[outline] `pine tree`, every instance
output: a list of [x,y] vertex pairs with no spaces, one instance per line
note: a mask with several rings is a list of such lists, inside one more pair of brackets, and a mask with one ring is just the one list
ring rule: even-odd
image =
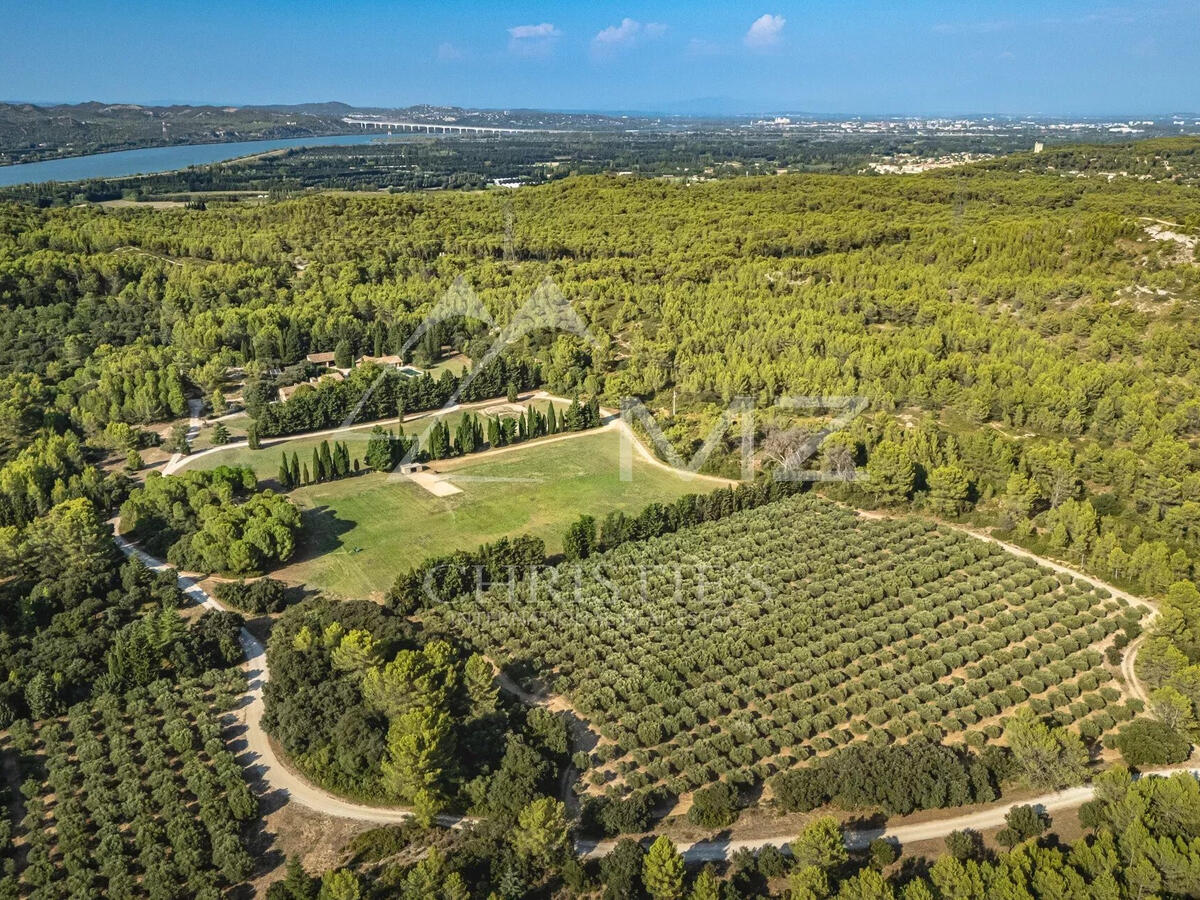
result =
[[516,828],[512,831],[511,840],[514,849],[519,857],[542,867],[549,867],[562,858],[569,846],[565,807],[561,802],[551,797],[543,797],[531,802],[520,811]]
[[388,756],[381,765],[383,784],[393,796],[418,804],[418,820],[427,826],[444,806],[444,785],[447,771],[452,764],[454,743],[452,721],[446,712],[433,708],[415,707],[393,719],[388,732]]
[[323,473],[319,451],[315,446],[312,450],[311,471],[314,483],[324,481]]
[[291,474],[288,466],[286,453],[285,453],[279,467],[277,479],[281,486],[285,490],[290,490],[292,486],[291,481]]
[[323,900],[358,900],[362,895],[361,886],[357,875],[349,869],[340,869],[327,871],[322,879],[319,897]]
[[684,862],[671,840],[665,835],[660,835],[651,846],[643,862],[643,884],[653,900],[683,900]]
[[307,874],[299,857],[289,857],[286,869],[287,874],[282,883],[284,896],[292,900],[316,900],[318,880]]
[[689,894],[689,900],[720,900],[720,883],[710,867],[706,866],[698,875]]
[[558,433],[559,428],[554,407],[551,402],[547,407],[546,419],[547,427],[547,434],[552,435]]
[[472,654],[468,658],[464,668],[464,683],[473,716],[480,716],[496,711],[498,690],[495,680],[492,664],[479,654]]
[[1008,720],[1004,735],[1011,749],[1015,761],[1032,783],[1041,786],[1060,788],[1077,783],[1085,777],[1089,755],[1078,735],[1061,727],[1051,728],[1041,722],[1028,706],[1023,706]]
[[304,464],[302,472],[302,483],[307,485],[312,483],[309,468],[307,464]]
[[813,866],[825,872],[832,871],[845,863],[848,857],[840,824],[830,815],[814,821],[804,828],[790,846],[798,867]]

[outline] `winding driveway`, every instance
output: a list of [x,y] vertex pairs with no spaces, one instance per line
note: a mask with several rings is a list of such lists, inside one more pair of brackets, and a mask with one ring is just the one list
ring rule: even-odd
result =
[[[188,399],[188,403],[190,416],[186,438],[188,445],[195,441],[199,434],[203,424],[201,416],[204,408],[204,400],[196,399]],[[171,474],[183,465],[190,457],[183,453],[175,452],[162,471],[165,476]]]
[[[865,849],[875,839],[884,838],[902,845],[942,838],[954,831],[968,829],[980,831],[1005,826],[1005,816],[1012,807],[1020,805],[1032,805],[1048,813],[1075,808],[1092,799],[1095,790],[1089,784],[1025,799],[1015,803],[1005,803],[972,813],[934,819],[927,822],[863,830],[846,830],[845,839],[848,849]],[[680,852],[688,862],[722,861],[739,850],[757,850],[769,845],[784,849],[793,835],[751,839],[721,840],[706,840],[678,846]],[[577,851],[584,857],[603,857],[615,847],[616,841],[577,842]],[[1200,768],[1154,770],[1143,773],[1140,777],[1170,775],[1183,771],[1200,778]]]
[[[244,627],[238,636],[244,654],[247,679],[246,699],[233,714],[245,728],[246,751],[250,760],[247,768],[260,794],[279,790],[291,800],[317,812],[335,817],[379,824],[399,824],[411,818],[414,812],[404,807],[378,807],[355,803],[318,788],[289,768],[278,758],[261,723],[264,710],[264,686],[269,679],[265,647]],[[198,585],[194,578],[177,572],[178,586],[191,600],[208,609],[223,611],[227,609]],[[167,564],[152,557],[117,534],[115,540],[122,552],[156,571],[173,570]],[[450,827],[461,825],[470,820],[452,816],[440,816],[438,823]]]
[[[264,646],[244,627],[240,634],[247,675],[247,698],[236,713],[244,727],[250,763],[246,768],[260,793],[278,791],[303,806],[325,815],[374,824],[397,824],[412,818],[412,810],[400,807],[379,807],[355,803],[314,786],[279,760],[261,723],[264,709],[263,688],[269,677]],[[1092,798],[1094,791],[1088,784],[959,815],[941,817],[926,822],[846,832],[846,843],[852,849],[863,848],[880,836],[903,844],[941,838],[952,832],[965,829],[984,830],[1003,826],[1006,813],[1014,806],[1029,804],[1048,812],[1078,807]],[[705,840],[679,846],[688,861],[720,861],[738,850],[785,846],[794,834],[752,839]],[[949,522],[942,525],[997,544],[1014,554],[1104,589],[1134,604],[1154,609],[1144,600],[1073,569],[987,535]],[[199,586],[195,578],[177,572],[180,589],[195,602],[214,611],[226,608]],[[146,554],[118,534],[114,539],[123,553],[160,572],[172,567]],[[1121,670],[1133,695],[1145,699],[1145,692],[1133,673],[1133,658],[1141,639],[1129,644]],[[613,849],[615,841],[578,841],[576,851],[583,857],[603,856]],[[651,454],[619,418],[608,426],[623,427],[643,458],[677,472]],[[501,675],[500,685],[524,701],[543,702]],[[443,815],[438,824],[458,828],[475,820]],[[1162,769],[1144,775],[1169,775],[1183,770],[1200,777],[1200,769]],[[888,514],[866,511],[867,518],[881,518]],[[116,518],[110,522],[116,535]]]

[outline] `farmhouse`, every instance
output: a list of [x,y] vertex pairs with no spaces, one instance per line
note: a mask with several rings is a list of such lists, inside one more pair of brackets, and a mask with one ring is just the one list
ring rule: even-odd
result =
[[281,386],[277,393],[279,402],[287,402],[301,386],[315,386],[320,382],[324,380],[343,381],[345,377],[340,370],[335,369],[317,377],[296,384]]
[[365,355],[358,358],[355,363],[356,366],[364,364],[371,363],[388,368],[399,369],[403,366],[403,361],[402,357],[395,355],[373,356]]

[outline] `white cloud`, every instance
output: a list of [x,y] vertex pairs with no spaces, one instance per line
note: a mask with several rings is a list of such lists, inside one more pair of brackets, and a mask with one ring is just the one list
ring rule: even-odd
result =
[[542,23],[514,26],[507,29],[510,36],[508,47],[511,52],[518,55],[534,57],[549,55],[552,51],[555,43],[562,33],[556,26],[550,23]]
[[550,23],[543,23],[535,25],[522,25],[511,27],[507,30],[513,40],[536,39],[551,39],[560,36],[561,32],[557,27]]
[[592,46],[593,53],[597,55],[607,55],[621,48],[633,46],[643,40],[652,40],[660,37],[667,31],[667,25],[659,23],[649,23],[643,24],[626,16],[619,25],[610,26],[597,33],[593,39]]
[[630,18],[624,18],[619,26],[609,26],[598,33],[594,39],[598,44],[616,44],[629,43],[636,39],[641,31],[640,23]]
[[460,49],[450,42],[442,42],[437,49],[437,59],[440,61],[452,61],[461,60],[464,55]]
[[753,22],[743,39],[743,43],[748,47],[754,49],[767,49],[775,46],[781,41],[781,32],[787,20],[781,15],[764,14]]

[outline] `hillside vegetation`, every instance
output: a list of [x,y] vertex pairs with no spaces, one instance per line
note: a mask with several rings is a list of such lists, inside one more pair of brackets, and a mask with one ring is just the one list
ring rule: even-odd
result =
[[[406,517],[358,501],[359,534],[405,566],[384,606],[314,597],[282,611],[269,641],[265,726],[295,767],[323,786],[364,801],[412,804],[426,825],[442,810],[483,817],[452,866],[427,846],[387,877],[413,896],[550,895],[562,883],[585,895],[590,876],[569,852],[568,827],[603,835],[644,832],[669,795],[690,801],[690,824],[713,835],[759,799],[795,813],[825,805],[888,813],[990,800],[1008,784],[1032,790],[1077,784],[1119,751],[1131,766],[1179,763],[1200,735],[1200,274],[1196,254],[1200,198],[1169,176],[1078,177],[986,165],[915,177],[779,176],[704,182],[585,176],[509,192],[312,196],[161,210],[0,206],[0,642],[13,658],[0,693],[0,725],[33,774],[26,796],[35,812],[3,871],[21,887],[112,884],[88,857],[97,828],[50,827],[56,794],[105,797],[142,776],[105,767],[89,739],[110,706],[136,718],[187,680],[237,662],[239,616],[212,612],[186,626],[171,578],[118,562],[107,519],[178,565],[245,576],[287,564],[335,570],[347,523],[319,508],[384,477],[355,470],[337,435],[309,469],[257,444],[363,415],[391,421],[454,399],[490,401],[540,387],[573,400],[574,418],[637,400],[686,459],[735,402],[754,411],[711,440],[705,471],[754,483],[690,498],[669,477],[605,494],[596,434],[477,460],[484,423],[461,417],[452,438],[443,423],[421,447],[465,484],[464,497]],[[1047,877],[1108,879],[1110,896],[1194,893],[1195,798],[1155,806],[1179,786],[1132,789],[1113,775],[1081,821],[1093,834],[1072,851],[1033,847],[986,865],[970,846],[913,896],[1004,896],[1010,869],[1043,865]],[[211,775],[234,796],[227,760],[183,732],[211,735],[196,706],[180,725],[164,705],[139,735],[153,805],[118,797],[143,848],[120,850],[138,894],[146,879],[223,886],[246,873],[235,847],[254,810],[205,838],[165,796],[184,779],[202,814]],[[304,504],[267,491],[250,467],[147,476],[146,464],[231,435],[189,420],[241,405],[237,429]],[[836,825],[799,839],[792,896],[889,896],[849,869]],[[931,519],[974,525],[1151,599],[1159,612],[1131,662],[1140,614],[1106,593],[966,538]],[[601,869],[611,896],[630,896],[679,867],[673,849],[624,844]],[[379,378],[373,362],[321,382],[322,366],[399,353],[432,370],[447,353],[479,363],[471,373]],[[532,568],[541,588],[577,568],[588,576],[564,604],[518,578],[472,599],[468,572],[499,582]],[[469,479],[538,475],[556,476],[551,516],[511,485]],[[528,687],[559,692],[541,708],[498,693],[493,662]],[[1007,824],[1012,843],[1035,839],[1044,825],[1033,809]],[[862,414],[836,429],[829,425],[838,398],[858,398]],[[332,873],[325,896],[354,896],[357,875]],[[365,470],[396,460],[381,428]],[[584,773],[578,820],[568,805],[572,771]],[[345,568],[346,594],[382,587]],[[790,497],[798,475],[824,481],[812,492]],[[851,506],[883,510],[883,518],[855,519]],[[281,404],[277,389],[314,381]],[[551,435],[527,415],[525,436]]]

